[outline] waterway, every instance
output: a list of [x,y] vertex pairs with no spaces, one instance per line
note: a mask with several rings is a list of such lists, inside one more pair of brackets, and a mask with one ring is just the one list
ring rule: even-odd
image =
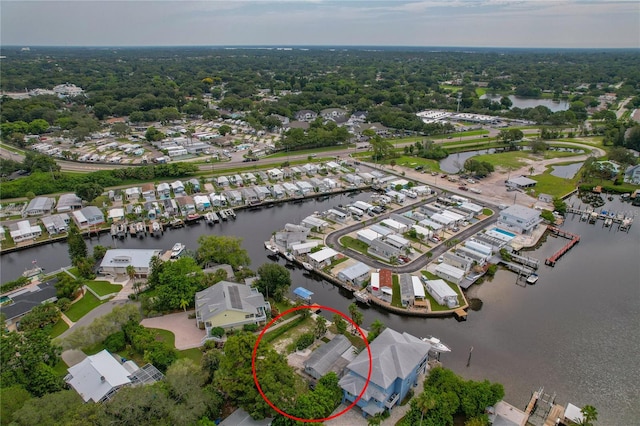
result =
[[495,149],[486,149],[484,150],[478,150],[461,152],[448,155],[445,159],[440,160],[439,164],[440,168],[443,172],[450,173],[457,173],[464,168],[464,164],[466,160],[474,156],[479,155],[490,154],[495,153]]
[[[512,104],[511,108],[517,107],[521,109],[530,108],[534,108],[538,106],[546,106],[551,112],[564,111],[569,109],[570,105],[567,100],[558,100],[538,98],[531,98],[519,97],[514,95],[510,95],[507,97],[511,100]],[[499,102],[503,95],[495,94],[487,94],[480,96],[480,99],[489,99],[493,101]]]
[[[415,318],[399,316],[374,308],[363,307],[365,328],[378,318],[389,327],[419,336],[434,335],[452,348],[452,352],[441,357],[444,364],[466,378],[496,381],[504,384],[508,402],[523,408],[534,390],[544,385],[546,392],[558,394],[557,403],[571,402],[579,406],[592,404],[600,411],[598,425],[636,424],[640,414],[640,364],[636,361],[640,348],[640,310],[638,306],[640,299],[640,223],[638,218],[628,234],[598,225],[588,225],[577,218],[567,220],[563,229],[581,235],[581,242],[559,260],[555,267],[542,266],[539,271],[540,279],[535,286],[518,285],[514,274],[500,270],[492,281],[471,288],[470,293],[477,310],[470,311],[467,322],[458,322],[452,318]],[[249,251],[253,269],[270,260],[262,243],[287,222],[297,223],[311,213],[356,200],[370,200],[370,193],[364,192],[353,197],[339,195],[324,201],[315,200],[254,211],[239,211],[237,220],[209,227],[203,223],[179,230],[167,231],[161,239],[129,239],[115,242],[118,248],[171,248],[176,241],[185,243],[188,249],[196,249],[198,236],[204,234],[235,235],[243,238],[243,247]],[[49,271],[69,264],[66,243],[58,243],[4,255],[0,258],[2,281],[14,279],[34,260]],[[298,268],[292,272],[293,288],[303,286],[314,292],[312,301],[348,312],[347,306],[353,301],[342,290]],[[542,246],[528,254],[544,261],[567,241],[549,237]],[[602,208],[615,211],[640,210],[615,200]],[[88,244],[114,245],[114,241],[106,234]],[[470,365],[466,366],[471,346],[473,349]],[[573,200],[577,208],[581,201]]]

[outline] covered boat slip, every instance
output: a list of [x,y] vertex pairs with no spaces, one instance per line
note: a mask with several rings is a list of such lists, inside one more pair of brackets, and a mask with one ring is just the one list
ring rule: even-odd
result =
[[297,297],[309,303],[310,303],[311,297],[314,293],[307,289],[302,287],[297,287],[293,292]]

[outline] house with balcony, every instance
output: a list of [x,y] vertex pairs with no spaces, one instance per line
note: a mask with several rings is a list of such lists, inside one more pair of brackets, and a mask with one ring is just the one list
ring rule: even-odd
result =
[[499,212],[498,223],[499,226],[508,228],[509,230],[524,234],[529,234],[543,221],[538,210],[518,205],[513,205]]
[[49,234],[54,235],[67,232],[69,226],[70,220],[69,215],[65,213],[55,214],[56,215],[45,216],[40,219],[45,228]]
[[209,196],[211,203],[213,207],[223,207],[227,205],[227,201],[225,196],[222,194],[211,193]]
[[339,253],[335,250],[329,247],[325,247],[319,251],[313,253],[309,253],[307,256],[311,264],[316,268],[321,269],[325,267],[330,265],[332,261]]
[[41,236],[42,232],[40,225],[32,225],[29,220],[25,220],[9,225],[10,235],[14,242],[17,243],[28,240],[37,238]]
[[256,204],[260,202],[260,199],[257,194],[253,187],[246,187],[241,189],[242,196],[244,199],[246,204],[247,203],[252,204]]
[[385,411],[390,411],[402,401],[412,387],[416,386],[420,375],[425,374],[428,368],[427,360],[431,345],[414,336],[407,333],[399,333],[387,327],[370,345],[371,355],[371,375],[369,384],[366,386],[370,362],[368,352],[363,350],[352,362],[347,365],[344,376],[340,379],[339,384],[343,391],[343,403],[348,405],[357,399],[362,392],[362,396],[356,405],[362,410],[362,416],[374,416]]
[[259,201],[263,201],[268,198],[271,198],[272,196],[271,192],[267,187],[258,185],[260,186],[257,186],[253,187],[254,191],[255,191]]
[[99,269],[100,273],[104,275],[121,276],[127,275],[127,267],[132,265],[135,270],[136,277],[146,277],[149,273],[151,269],[151,259],[155,256],[159,256],[163,251],[159,249],[111,249],[106,251],[105,255],[101,261]]
[[228,190],[224,192],[225,198],[227,199],[228,205],[233,206],[239,206],[244,204],[244,200],[243,200],[241,192],[236,190]]
[[211,330],[216,327],[227,329],[241,328],[246,324],[265,324],[267,317],[267,313],[271,311],[270,304],[258,290],[247,285],[226,281],[222,281],[217,284],[195,294],[196,321],[198,328],[207,330],[207,335],[210,335]]

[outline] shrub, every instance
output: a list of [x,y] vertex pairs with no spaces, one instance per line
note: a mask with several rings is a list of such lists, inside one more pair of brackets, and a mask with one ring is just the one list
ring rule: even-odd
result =
[[313,333],[303,333],[296,341],[296,348],[297,350],[301,350],[306,348],[310,346],[315,341],[315,337]]
[[71,301],[67,298],[64,297],[57,300],[56,304],[60,310],[61,312],[65,312],[70,306],[71,305]]
[[256,324],[246,324],[243,326],[243,330],[249,332],[254,332],[258,330],[258,325]]
[[115,353],[124,349],[126,345],[125,335],[123,331],[120,331],[115,333],[108,336],[103,342],[106,349],[110,352]]
[[213,329],[212,327],[211,333],[210,331],[211,336],[220,338],[221,337],[225,334],[225,330],[221,327],[214,327]]

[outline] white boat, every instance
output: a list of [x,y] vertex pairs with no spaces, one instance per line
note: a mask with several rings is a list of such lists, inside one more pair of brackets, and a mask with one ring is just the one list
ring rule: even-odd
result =
[[270,241],[265,241],[264,244],[265,248],[274,254],[278,254],[279,252],[278,248]]
[[286,260],[293,262],[295,258],[293,254],[290,252],[284,252],[283,256],[284,256]]
[[429,337],[422,338],[423,341],[428,343],[431,345],[431,349],[432,351],[441,352],[449,352],[452,350],[451,349],[442,343],[439,339],[432,336],[427,336]]
[[183,252],[186,247],[184,244],[180,243],[175,243],[172,249],[171,256],[171,258],[177,258]]
[[354,296],[356,300],[362,303],[367,304],[369,303],[369,297],[365,290],[360,291],[354,292]]
[[536,283],[538,281],[539,277],[537,274],[533,273],[532,274],[528,276],[526,280],[527,284],[531,284],[532,285]]
[[215,213],[211,212],[207,212],[204,217],[205,217],[205,221],[209,226],[213,226],[215,222],[215,216],[214,218]]
[[219,213],[220,217],[222,221],[226,221],[228,220],[228,216],[227,215],[226,210],[220,210]]
[[313,271],[314,269],[314,267],[310,264],[306,262],[302,262],[302,265],[305,269],[309,271]]
[[162,228],[159,222],[155,221],[154,220],[151,224],[151,234],[156,237],[160,236],[160,235],[162,232]]

